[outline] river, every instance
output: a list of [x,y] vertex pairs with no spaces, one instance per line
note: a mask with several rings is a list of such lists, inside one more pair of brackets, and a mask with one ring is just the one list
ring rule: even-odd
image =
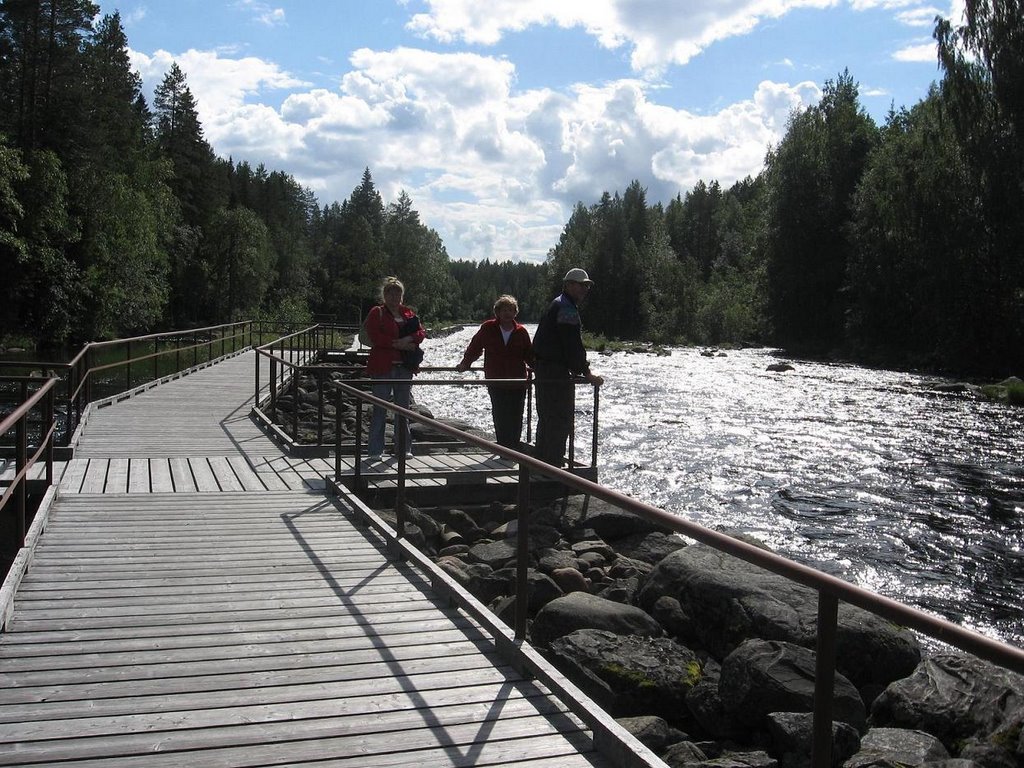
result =
[[[599,412],[599,471],[601,483],[706,526],[751,535],[779,553],[999,639],[1024,646],[1024,620],[1019,601],[1024,588],[1024,467],[1021,462],[1024,409],[933,390],[934,378],[851,365],[793,361],[794,371],[767,372],[768,364],[783,361],[770,349],[735,350],[710,358],[694,348],[673,348],[668,356],[623,353],[590,355],[593,369],[605,377]],[[489,403],[483,388],[425,388],[416,397],[439,417],[463,419],[490,430]],[[475,329],[469,328],[426,343],[426,365],[455,365]],[[591,400],[584,396],[577,400],[578,457],[589,461]]]

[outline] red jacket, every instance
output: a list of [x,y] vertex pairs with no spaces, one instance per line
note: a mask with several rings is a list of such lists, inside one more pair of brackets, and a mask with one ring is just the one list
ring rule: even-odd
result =
[[[388,374],[394,364],[401,362],[401,353],[391,345],[399,338],[399,324],[382,304],[371,309],[365,322],[366,329],[372,343],[366,367],[367,374],[371,377]],[[421,322],[418,329],[413,335],[418,344],[427,337]],[[400,309],[404,318],[408,319],[414,317],[416,313],[402,304]]]
[[484,367],[485,377],[489,379],[503,379],[526,378],[526,365],[533,362],[532,345],[528,331],[522,324],[516,323],[506,344],[503,338],[500,326],[495,317],[484,322],[472,339],[464,354],[461,364],[469,365],[484,354]]

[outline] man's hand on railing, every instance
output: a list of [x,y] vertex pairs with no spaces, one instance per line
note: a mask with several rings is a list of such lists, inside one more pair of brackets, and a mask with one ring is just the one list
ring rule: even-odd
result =
[[589,372],[583,377],[591,384],[596,387],[599,387],[603,385],[604,381],[603,377]]

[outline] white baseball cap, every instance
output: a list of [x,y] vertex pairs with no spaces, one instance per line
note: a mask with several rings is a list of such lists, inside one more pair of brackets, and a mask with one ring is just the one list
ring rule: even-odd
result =
[[568,271],[564,277],[563,282],[575,282],[589,285],[593,285],[593,281],[589,277],[588,273],[583,268],[573,268]]

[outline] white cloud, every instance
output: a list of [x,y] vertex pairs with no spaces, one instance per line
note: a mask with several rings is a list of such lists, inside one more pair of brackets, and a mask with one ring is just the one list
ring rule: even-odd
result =
[[907,26],[918,27],[922,27],[930,29],[934,26],[935,17],[944,15],[939,9],[932,6],[920,6],[922,7],[913,8],[896,14],[896,19]]
[[236,7],[251,14],[253,20],[258,23],[267,26],[278,26],[286,24],[285,12],[283,8],[274,8],[260,0],[237,0]]
[[[439,232],[453,258],[544,260],[576,202],[595,203],[604,191],[622,191],[634,178],[647,188],[649,201],[665,201],[688,190],[700,179],[730,183],[761,170],[766,149],[782,137],[791,112],[816,101],[820,94],[814,83],[761,82],[750,96],[713,114],[698,115],[656,102],[660,89],[641,80],[624,80],[598,85],[579,84],[565,93],[544,89],[515,91],[515,67],[504,59],[468,53],[445,54],[400,47],[392,51],[358,50],[352,54],[337,91],[308,87],[270,63],[250,57],[231,59],[219,53],[190,50],[176,56],[162,50],[149,57],[135,53],[132,60],[150,89],[161,80],[173,59],[181,66],[197,99],[207,137],[218,154],[285,171],[315,191],[323,204],[346,199],[368,166],[385,200],[393,200],[405,188],[425,222]],[[256,102],[265,89],[291,90],[277,109]]]
[[426,0],[428,12],[414,15],[406,27],[415,33],[447,43],[459,41],[476,44],[493,45],[509,32],[517,32],[536,25],[554,25],[564,28],[581,28],[596,38],[603,47],[613,50],[625,45],[631,47],[631,64],[635,71],[656,72],[671,64],[683,64],[716,41],[747,33],[766,20],[777,18],[797,8],[825,8],[836,4],[839,0],[693,0],[675,12],[661,0],[528,0],[492,0],[486,4],[475,0]]
[[935,41],[930,41],[908,46],[897,51],[893,54],[893,58],[898,61],[904,62],[923,63],[933,63],[937,61],[937,50]]

